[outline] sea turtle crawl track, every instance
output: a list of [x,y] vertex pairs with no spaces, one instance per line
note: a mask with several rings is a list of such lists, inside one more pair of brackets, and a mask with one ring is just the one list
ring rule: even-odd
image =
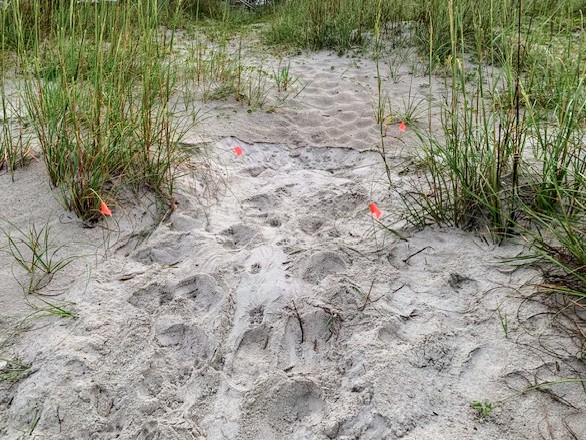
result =
[[[79,323],[50,326],[43,330],[46,343],[29,345],[27,354],[43,367],[10,391],[11,404],[3,415],[12,422],[5,430],[5,438],[17,438],[18,429],[35,420],[39,438],[64,439],[334,439],[528,438],[526,420],[547,417],[552,427],[561,422],[553,407],[577,433],[585,426],[579,412],[541,396],[525,396],[520,403],[492,416],[492,422],[480,421],[469,403],[476,399],[496,400],[511,393],[511,382],[542,367],[543,357],[515,344],[501,330],[494,309],[507,307],[506,296],[536,275],[531,269],[504,270],[498,258],[518,252],[517,247],[497,247],[455,230],[426,231],[410,235],[406,241],[384,229],[368,214],[368,203],[375,199],[384,211],[383,224],[397,226],[400,205],[390,195],[378,153],[344,148],[292,147],[227,138],[212,145],[194,161],[195,174],[180,179],[176,211],[133,251],[126,246],[99,266],[87,289],[70,289],[79,309]],[[580,408],[579,394],[568,391],[564,398]],[[237,157],[232,147],[241,146],[244,155]]]
[[[501,258],[518,255],[524,248],[512,245],[495,246],[471,234],[452,229],[408,230],[401,221],[400,197],[425,171],[408,163],[418,152],[417,129],[441,127],[441,107],[448,94],[444,77],[418,72],[417,50],[406,47],[378,69],[374,60],[357,52],[339,56],[327,50],[291,56],[287,69],[300,88],[269,111],[247,107],[231,99],[192,102],[199,113],[191,115],[190,86],[177,99],[178,118],[206,117],[181,140],[193,148],[192,169],[176,183],[176,210],[153,228],[150,201],[113,200],[113,216],[88,229],[60,206],[58,190],[51,189],[43,162],[33,161],[12,176],[0,173],[2,216],[26,231],[29,224],[49,225],[56,243],[76,255],[92,254],[92,258],[78,259],[53,278],[46,294],[75,313],[77,319],[47,318],[19,321],[31,313],[16,279],[13,259],[0,251],[0,338],[15,333],[0,355],[31,366],[28,376],[14,382],[0,381],[0,439],[34,438],[52,440],[192,440],[395,440],[517,440],[586,438],[584,391],[571,382],[522,394],[531,385],[564,377],[585,377],[584,355],[551,327],[549,311],[525,299],[534,290],[524,285],[541,279],[534,269],[504,265]],[[390,189],[378,152],[381,131],[376,119],[380,84],[389,116],[384,140],[393,184]],[[282,63],[262,47],[250,53],[252,65],[278,70]],[[475,400],[499,403],[489,417],[482,420],[470,404]],[[373,200],[384,211],[380,225],[368,212]],[[399,132],[399,119],[411,115],[406,133]],[[176,37],[186,48],[194,43],[187,33]],[[8,99],[18,109],[16,92]],[[239,158],[233,149],[237,144],[244,152]],[[5,91],[14,86],[6,76]],[[400,237],[383,228],[398,230]]]

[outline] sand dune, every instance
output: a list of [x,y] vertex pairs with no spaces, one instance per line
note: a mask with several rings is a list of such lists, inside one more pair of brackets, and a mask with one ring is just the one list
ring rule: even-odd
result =
[[[114,216],[94,229],[84,229],[61,210],[48,187],[39,162],[18,172],[15,184],[6,175],[0,176],[0,193],[5,217],[20,225],[49,218],[57,241],[74,245],[67,252],[92,256],[77,260],[50,284],[66,290],[57,299],[74,302],[78,320],[49,317],[25,321],[26,327],[11,337],[5,353],[32,365],[34,373],[12,385],[0,383],[0,437],[15,440],[36,420],[34,436],[39,439],[431,439],[501,439],[572,438],[565,427],[586,436],[583,395],[574,384],[556,385],[554,396],[540,391],[517,394],[532,384],[569,375],[570,368],[583,369],[577,357],[559,358],[548,353],[539,342],[552,337],[557,348],[574,349],[552,327],[538,305],[522,303],[538,273],[528,268],[513,269],[501,260],[523,251],[519,245],[494,246],[479,237],[454,230],[411,231],[401,221],[401,202],[394,191],[390,191],[377,147],[379,139],[373,112],[375,78],[373,62],[323,52],[292,58],[292,72],[308,85],[303,93],[273,113],[252,112],[228,103],[206,103],[209,118],[185,140],[193,150],[193,171],[178,182],[177,209],[161,224],[153,225],[150,207],[114,206]],[[7,335],[26,310],[8,255],[0,255],[1,330]],[[411,130],[401,134],[395,124],[389,126],[386,139],[395,189],[406,188],[405,161],[414,145]],[[399,82],[384,81],[396,107],[408,91],[427,100],[426,78],[409,76],[406,69]],[[498,401],[509,398],[483,421],[471,406],[472,400]],[[382,223],[397,230],[401,236],[388,233],[369,215],[368,204],[374,200],[383,212]],[[496,309],[510,318],[508,336],[503,330]],[[244,155],[237,157],[232,147],[241,146]]]

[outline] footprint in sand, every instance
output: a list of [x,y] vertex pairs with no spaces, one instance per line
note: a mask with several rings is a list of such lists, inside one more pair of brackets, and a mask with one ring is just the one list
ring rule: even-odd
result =
[[193,305],[194,310],[201,313],[206,313],[215,308],[221,300],[218,284],[215,278],[208,274],[199,273],[184,279],[177,283],[174,289],[175,295],[189,300]]
[[209,337],[204,330],[191,323],[184,323],[182,319],[176,315],[162,315],[157,321],[155,325],[155,341],[161,349],[173,349],[173,357],[188,360],[196,365],[208,360],[212,352],[212,345]]
[[339,273],[346,270],[346,264],[342,258],[337,254],[333,252],[325,251],[327,252],[318,252],[309,257],[301,266],[301,276],[303,280],[313,284],[319,284],[326,276]]
[[252,212],[249,215],[260,217],[267,217],[269,213],[274,212],[277,204],[277,200],[275,196],[267,194],[259,194],[248,198],[244,200],[244,204],[250,208]]
[[229,248],[241,248],[250,244],[262,242],[263,238],[261,233],[257,228],[242,224],[236,224],[221,232],[222,236],[226,237],[226,240],[222,243]]
[[143,263],[156,263],[162,266],[167,266],[176,264],[184,259],[192,249],[196,248],[201,239],[190,233],[180,232],[182,233],[165,234],[161,231],[159,242],[154,238],[153,243],[138,250],[132,254],[133,258]]
[[323,225],[325,221],[322,217],[314,216],[305,216],[298,219],[300,229],[308,235],[312,235],[316,233]]
[[300,433],[307,429],[308,423],[312,420],[322,418],[325,404],[321,389],[315,382],[308,378],[300,377],[290,378],[282,376],[273,376],[269,378],[258,381],[253,390],[247,394],[241,418],[241,430],[239,439],[270,439],[284,438],[291,432]]
[[170,303],[174,297],[174,293],[158,283],[152,283],[132,293],[128,300],[129,303],[138,308],[151,312],[155,311],[161,306]]

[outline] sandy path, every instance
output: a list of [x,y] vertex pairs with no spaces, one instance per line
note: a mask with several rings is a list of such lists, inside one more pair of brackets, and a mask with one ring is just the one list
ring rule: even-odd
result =
[[[529,349],[553,333],[557,347],[566,342],[550,330],[546,314],[516,322],[524,284],[537,278],[535,271],[504,266],[500,259],[520,253],[519,246],[495,246],[456,230],[429,230],[414,234],[400,227],[400,202],[388,190],[379,156],[372,148],[377,142],[376,126],[372,119],[372,63],[322,53],[293,60],[294,73],[310,83],[304,95],[274,114],[238,112],[226,117],[223,105],[202,131],[189,136],[199,152],[193,159],[196,172],[180,181],[177,211],[144,241],[138,240],[145,215],[133,212],[105,260],[100,260],[88,285],[83,279],[72,281],[64,298],[76,302],[78,321],[44,318],[15,340],[8,350],[33,365],[34,373],[12,386],[0,385],[0,436],[14,440],[36,420],[35,438],[58,439],[433,439],[498,439],[573,438],[564,424],[575,433],[586,436],[583,396],[575,385],[556,385],[555,396],[536,391],[510,399],[483,421],[470,406],[471,400],[501,400],[537,381],[569,376],[572,368],[584,370],[583,362],[572,355],[558,361],[543,351]],[[410,137],[389,133],[394,142],[393,181],[401,189],[403,145]],[[405,240],[386,232],[368,214],[368,203],[374,199],[384,211],[383,223],[398,228]],[[508,337],[501,327],[496,308],[511,319]],[[395,86],[398,96],[414,83],[407,78]],[[77,230],[88,243],[98,232]],[[522,317],[540,310],[529,305],[521,309]],[[239,159],[231,149],[237,144],[245,151]],[[56,224],[59,233],[73,226]]]

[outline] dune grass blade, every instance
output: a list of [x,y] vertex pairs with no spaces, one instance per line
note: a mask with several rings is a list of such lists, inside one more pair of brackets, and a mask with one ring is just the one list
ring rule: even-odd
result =
[[0,382],[5,381],[13,382],[22,379],[27,376],[30,372],[31,367],[15,359],[6,359],[0,358],[0,360],[4,365],[0,370]]

